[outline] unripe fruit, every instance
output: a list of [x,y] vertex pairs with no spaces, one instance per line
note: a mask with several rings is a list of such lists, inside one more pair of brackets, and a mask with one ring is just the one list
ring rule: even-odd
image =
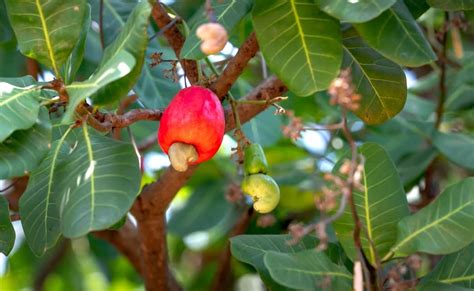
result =
[[218,23],[207,23],[199,26],[196,32],[197,37],[202,40],[201,46],[200,47],[202,52],[207,55],[215,54],[220,52],[225,46],[228,40],[228,36],[226,31],[224,27]]
[[266,174],[268,171],[268,164],[263,150],[260,144],[256,144],[254,143],[245,148],[244,166],[245,174],[248,175],[259,174],[257,173]]
[[219,148],[222,142],[225,128],[225,120],[223,108],[217,96],[211,90],[198,86],[192,86],[180,91],[173,99],[162,115],[158,135],[158,140],[160,145],[164,152],[168,154],[172,165],[175,170],[183,172],[187,170],[188,166],[200,163],[208,160],[212,158]]
[[278,186],[276,182],[270,176],[263,174],[253,174],[255,175],[246,176],[243,181],[241,186],[243,192],[251,196],[254,201],[253,207],[257,212],[262,213],[267,213],[272,211],[277,205],[280,199],[280,191]]

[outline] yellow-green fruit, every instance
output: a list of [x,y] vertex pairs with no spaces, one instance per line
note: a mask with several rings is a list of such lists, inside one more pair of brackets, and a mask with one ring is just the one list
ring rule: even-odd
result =
[[268,170],[268,164],[263,150],[260,144],[252,144],[245,148],[244,166],[245,174],[247,175],[260,174],[266,174]]
[[245,177],[242,183],[242,191],[247,194],[251,196],[254,201],[253,207],[257,212],[262,213],[267,213],[272,211],[277,205],[280,199],[280,192],[279,187],[272,177],[264,174],[253,174]]

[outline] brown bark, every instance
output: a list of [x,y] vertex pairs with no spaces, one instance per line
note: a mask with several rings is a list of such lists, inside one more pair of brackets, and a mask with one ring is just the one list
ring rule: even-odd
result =
[[92,234],[95,236],[108,242],[112,245],[122,254],[128,259],[138,273],[143,274],[140,253],[138,248],[139,242],[137,230],[133,224],[128,220],[121,228],[117,230],[107,230],[97,231]]
[[239,49],[235,57],[231,59],[222,73],[215,82],[211,84],[210,89],[214,91],[218,97],[222,99],[228,92],[232,86],[238,78],[250,60],[255,56],[259,49],[259,47],[254,31],[242,45]]
[[199,80],[197,64],[196,61],[192,60],[181,59],[180,56],[181,50],[185,40],[176,23],[170,23],[173,21],[161,4],[157,1],[153,8],[152,12],[152,16],[154,20],[160,29],[163,29],[163,33],[170,45],[173,49],[183,68],[187,77],[192,84],[196,84]]

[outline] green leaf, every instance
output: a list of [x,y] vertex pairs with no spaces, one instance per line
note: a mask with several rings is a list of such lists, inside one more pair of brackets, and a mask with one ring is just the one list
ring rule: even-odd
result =
[[256,269],[265,283],[269,285],[275,286],[275,284],[271,278],[269,271],[264,263],[264,255],[270,251],[276,251],[282,253],[294,253],[309,249],[315,248],[318,243],[316,237],[308,236],[304,237],[301,241],[296,244],[292,244],[288,243],[293,239],[290,235],[239,235],[230,239],[231,245],[231,251],[233,256],[240,261],[250,264]]
[[474,0],[427,0],[428,4],[432,7],[450,11],[455,10],[474,10]]
[[[264,257],[264,262],[269,271],[272,278],[278,283],[290,288],[301,290],[326,290],[329,285],[331,290],[350,290],[352,286],[352,275],[343,267],[332,263],[328,257],[322,252],[313,249],[295,253],[281,253],[273,251],[267,252]],[[325,281],[329,278],[328,282]]]
[[397,1],[395,0],[362,0],[358,1],[336,0],[316,0],[321,9],[325,12],[345,22],[357,23],[364,22],[368,21],[376,17],[391,6]]
[[[362,225],[361,238],[362,246],[367,257],[371,263],[376,262],[377,254],[380,259],[388,252],[397,239],[397,224],[401,219],[409,214],[408,204],[405,193],[396,169],[393,163],[384,149],[376,143],[366,143],[357,150],[364,158],[364,167],[361,181],[363,185],[362,191],[354,189],[354,201],[356,205],[356,209]],[[350,208],[346,207],[344,214],[337,220],[333,224],[337,236],[348,256],[353,259],[357,257],[353,239],[353,234],[354,224]],[[344,159],[342,159],[335,168],[338,169]],[[372,241],[373,245],[369,243]]]
[[438,155],[438,151],[432,147],[428,147],[420,150],[414,151],[403,157],[397,164],[398,172],[402,181],[406,188],[408,188],[416,182],[419,177],[421,177],[431,163]]
[[73,238],[82,236],[91,231],[105,229],[113,225],[127,213],[136,197],[140,186],[140,173],[138,159],[131,144],[115,140],[101,135],[89,128],[84,124],[78,134],[78,141],[75,148],[64,165],[58,173],[58,187],[64,195],[63,207],[61,214],[61,231],[66,237]]
[[171,100],[181,88],[178,82],[174,82],[171,78],[165,78],[164,70],[168,70],[172,68],[169,64],[163,63],[157,66],[151,66],[152,61],[148,59],[153,53],[162,52],[164,59],[170,59],[175,58],[175,53],[170,48],[160,45],[156,39],[148,45],[146,56],[148,60],[143,67],[140,78],[134,87],[134,90],[145,107],[154,109],[161,108],[166,108]]
[[36,168],[49,150],[51,139],[51,124],[48,115],[48,111],[43,107],[36,123],[31,129],[16,131],[0,145],[0,179],[3,179],[20,176],[24,175]]
[[108,46],[104,52],[103,58],[99,68],[108,67],[107,62],[124,52],[130,53],[135,59],[135,65],[130,73],[107,85],[102,88],[92,97],[95,104],[100,105],[112,104],[128,94],[135,84],[139,77],[144,63],[145,53],[147,47],[148,41],[147,27],[148,27],[151,10],[151,6],[146,0],[137,5],[131,14],[122,30],[113,43]]
[[471,243],[474,239],[471,228],[474,223],[474,178],[468,178],[447,188],[430,204],[416,213],[401,220],[398,225],[398,239],[395,245],[393,245],[390,252],[384,259],[389,259],[392,255],[399,256],[406,256],[416,252],[422,252],[432,254],[448,254],[456,251]]
[[13,38],[13,33],[12,29],[8,20],[8,16],[4,0],[0,0],[0,43],[2,42],[9,41]]
[[293,92],[300,96],[306,96],[318,91],[325,90],[337,75],[342,61],[342,51],[340,25],[337,20],[320,11],[315,3],[311,0],[303,0],[299,2],[295,0],[281,0],[277,1],[257,0],[252,13],[255,31],[263,54],[268,65],[289,88]]
[[111,58],[94,73],[89,80],[82,82],[75,82],[65,87],[69,95],[69,104],[63,119],[65,124],[72,121],[73,115],[77,106],[88,97],[97,92],[101,88],[114,81],[130,73],[135,64],[135,60],[133,56],[126,51],[122,50]]
[[41,63],[53,69],[56,76],[60,77],[59,70],[62,64],[64,64],[72,51],[80,36],[82,28],[82,24],[86,10],[86,0],[72,0],[68,1],[58,0],[26,0],[22,1],[12,0],[6,0],[8,14],[14,31],[18,40],[20,51],[27,56],[36,59]]
[[82,30],[79,38],[76,44],[62,69],[62,74],[65,79],[65,84],[69,84],[74,80],[75,76],[81,65],[84,57],[84,53],[87,35],[91,26],[91,9],[89,3],[86,6],[86,12],[84,15]]
[[386,57],[399,64],[412,67],[415,67],[430,63],[436,60],[436,56],[420,28],[402,0],[398,0],[396,4],[376,18],[366,23],[354,24],[354,26],[362,37],[364,38],[369,45],[373,47]]
[[441,259],[433,270],[423,278],[420,284],[424,284],[426,282],[435,281],[443,283],[457,285],[471,290],[474,289],[474,243],[471,243],[470,245],[455,253],[447,255]]
[[473,289],[468,289],[455,285],[448,284],[439,282],[428,282],[421,285],[417,286],[417,290],[422,291],[468,291]]
[[404,107],[407,95],[406,77],[401,67],[395,63],[387,59],[365,44],[355,30],[351,29],[343,33],[344,56],[343,67],[351,69],[354,84],[356,84],[356,90],[362,97],[359,108],[354,113],[368,124],[376,124],[381,123],[391,118],[400,112]]
[[[211,3],[215,17],[217,22],[224,26],[226,30],[229,34],[245,15],[249,12],[252,7],[253,0],[226,0],[222,1],[214,0]],[[200,25],[209,22],[205,12],[205,4],[203,4],[200,9],[196,12],[191,21],[192,25],[191,29],[180,54],[181,58],[192,59],[201,59],[205,57],[205,55],[200,49],[201,40],[197,37],[196,32]]]
[[176,234],[183,237],[193,232],[206,230],[211,228],[216,225],[226,217],[232,210],[232,204],[225,199],[225,187],[224,183],[214,182],[212,183],[207,183],[196,188],[188,199],[183,207],[172,211],[172,213],[167,226],[170,233]]
[[26,76],[21,78],[0,78],[0,143],[2,142],[16,130],[27,129],[33,126],[37,119],[40,106],[39,102],[41,93],[39,87],[34,85],[33,79],[29,76]]
[[474,170],[474,138],[470,135],[459,133],[449,133],[435,132],[434,136],[432,141],[434,146],[445,156],[451,161],[456,164],[467,169]]
[[273,145],[282,137],[282,130],[281,132],[282,121],[280,116],[274,114],[275,108],[269,108],[255,117],[243,125],[242,128],[247,137],[254,143],[258,143],[265,147]]
[[422,14],[426,12],[430,7],[426,2],[426,0],[404,0],[405,3],[408,9],[411,13],[415,19],[419,18]]
[[[107,46],[112,43],[125,25],[128,18],[135,7],[139,2],[136,0],[103,0],[103,30],[105,46]],[[99,14],[100,12],[100,4],[101,0],[93,0],[91,4],[93,8],[93,20],[98,23],[100,18]]]
[[14,246],[15,238],[15,232],[10,220],[10,214],[9,210],[8,201],[0,194],[0,253],[3,253],[6,257],[10,252]]
[[58,178],[59,167],[63,165],[68,154],[69,149],[65,142],[72,128],[69,128],[60,139],[53,143],[51,149],[45,158],[37,168],[31,173],[26,190],[22,195],[19,202],[19,210],[22,224],[26,240],[31,249],[36,256],[40,256],[55,245],[60,236],[60,206],[63,193],[56,185]]

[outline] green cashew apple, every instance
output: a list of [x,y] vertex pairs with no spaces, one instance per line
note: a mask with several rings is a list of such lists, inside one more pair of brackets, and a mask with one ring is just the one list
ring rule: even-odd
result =
[[245,150],[244,165],[245,175],[262,174],[266,174],[268,171],[268,164],[263,150],[260,144],[254,144],[249,145]]
[[280,199],[280,190],[278,185],[273,178],[267,175],[263,174],[253,174],[245,177],[242,183],[242,191],[247,194],[251,196],[254,202],[253,207],[257,212],[262,213],[267,213],[272,211],[277,205]]

